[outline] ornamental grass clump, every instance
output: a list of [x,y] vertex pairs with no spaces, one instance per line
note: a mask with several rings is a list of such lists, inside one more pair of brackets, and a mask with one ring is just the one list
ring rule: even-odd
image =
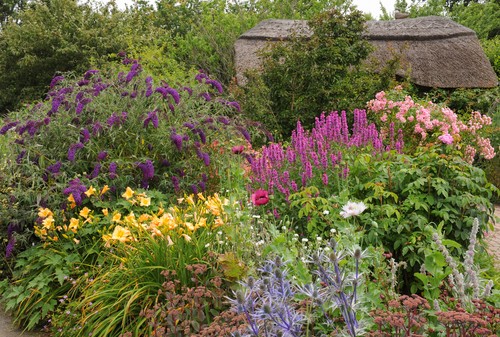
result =
[[[89,70],[79,79],[68,76],[57,76],[52,80],[46,100],[10,114],[1,129],[2,136],[9,136],[11,143],[3,183],[12,188],[12,194],[2,194],[1,224],[4,229],[10,222],[21,231],[30,230],[35,219],[37,206],[67,209],[72,202],[79,206],[84,203],[87,186],[101,187],[108,185],[113,195],[127,187],[159,190],[173,197],[187,193],[218,192],[221,182],[219,174],[229,162],[244,161],[245,157],[232,153],[231,147],[250,144],[252,140],[247,122],[239,117],[240,106],[226,97],[220,84],[203,72],[199,73],[189,86],[173,85],[143,74],[139,61],[124,58],[122,67],[127,70],[116,74]],[[66,200],[72,194],[72,201]]]

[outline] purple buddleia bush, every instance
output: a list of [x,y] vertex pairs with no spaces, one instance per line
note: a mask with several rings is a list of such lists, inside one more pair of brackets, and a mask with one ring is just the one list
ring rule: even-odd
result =
[[[218,167],[229,161],[221,158],[230,155],[234,160],[241,160],[231,152],[232,146],[249,143],[260,131],[241,117],[238,104],[225,94],[222,84],[203,73],[183,86],[144,75],[140,62],[125,58],[119,73],[89,70],[80,79],[68,75],[55,77],[44,101],[11,113],[0,126],[0,136],[8,137],[12,144],[8,170],[16,177],[17,192],[22,198],[15,198],[17,207],[29,207],[30,211],[11,212],[26,214],[26,219],[19,222],[31,227],[36,217],[36,206],[34,200],[45,200],[51,209],[67,209],[72,199],[79,205],[83,205],[88,197],[82,187],[109,187],[111,191],[123,191],[126,187],[137,188],[157,189],[174,198],[179,194],[197,192],[217,192],[221,181],[216,172],[224,171]],[[8,206],[2,216],[7,222],[10,216]],[[212,97],[209,102],[203,95]],[[112,198],[111,192],[105,197]]]

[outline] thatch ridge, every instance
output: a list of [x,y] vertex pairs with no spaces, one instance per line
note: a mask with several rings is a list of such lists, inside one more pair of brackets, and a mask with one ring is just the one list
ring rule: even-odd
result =
[[[482,49],[474,31],[455,22],[448,18],[435,16],[429,16],[420,18],[385,21],[367,21],[365,36],[375,47],[372,57],[378,59],[382,65],[393,58],[394,54],[399,54],[403,61],[398,74],[402,76],[409,75],[411,81],[416,84],[429,87],[450,88],[486,88],[498,86],[498,78]],[[235,44],[235,59],[238,82],[244,85],[245,81],[243,74],[246,69],[259,69],[261,62],[257,54],[267,43],[277,41],[285,41],[295,34],[306,38],[313,33],[305,20],[280,20],[270,19],[261,22],[253,28],[241,35]]]

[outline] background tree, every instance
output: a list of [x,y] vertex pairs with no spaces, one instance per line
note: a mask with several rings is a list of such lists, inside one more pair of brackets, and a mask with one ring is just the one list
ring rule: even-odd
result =
[[0,1],[0,28],[6,23],[9,17],[10,17],[17,12],[23,10],[27,3],[27,0],[4,0]]

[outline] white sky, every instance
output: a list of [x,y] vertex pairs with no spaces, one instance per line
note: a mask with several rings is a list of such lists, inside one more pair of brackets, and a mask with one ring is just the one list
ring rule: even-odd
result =
[[[384,6],[390,15],[394,10],[394,6],[395,0],[353,0],[353,3],[362,11],[367,13],[371,13],[374,18],[378,19],[381,14],[380,5],[380,1]],[[126,4],[131,4],[134,0],[116,0],[117,4],[118,4],[119,8],[124,8]],[[150,0],[151,2],[155,2],[154,0]],[[107,0],[102,0],[105,1]]]

